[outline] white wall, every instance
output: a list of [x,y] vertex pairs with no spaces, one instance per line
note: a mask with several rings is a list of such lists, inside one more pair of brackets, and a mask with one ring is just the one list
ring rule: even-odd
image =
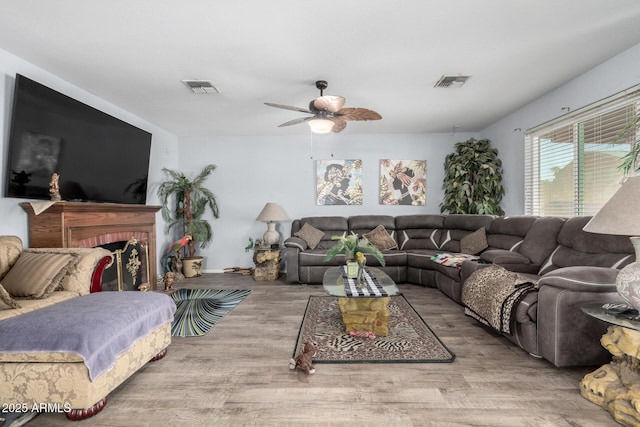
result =
[[[0,49],[0,121],[2,157],[0,164],[0,187],[4,193],[6,168],[14,85],[16,73],[24,75],[45,85],[145,130],[152,133],[152,143],[150,165],[149,182],[156,182],[163,178],[161,171],[162,166],[177,167],[179,163],[178,138],[157,126],[151,124],[57,77],[52,74],[29,63],[5,51]],[[28,246],[28,222],[26,214],[19,205],[25,199],[20,199],[0,197],[0,235],[18,235]],[[171,237],[164,237],[161,232],[158,239],[158,248],[168,246],[167,240]],[[148,193],[147,204],[158,204],[158,200],[153,191]],[[157,220],[161,221],[159,212]]]
[[[211,245],[200,252],[205,258],[205,270],[212,271],[230,267],[252,267],[252,253],[243,251],[249,237],[260,238],[266,229],[265,224],[255,221],[266,202],[277,202],[291,219],[309,216],[376,214],[399,215],[404,214],[439,213],[439,204],[442,200],[441,184],[444,176],[443,164],[445,156],[453,150],[453,144],[478,135],[470,134],[451,134],[350,135],[346,133],[337,135],[314,135],[279,137],[234,137],[182,138],[180,142],[180,170],[192,175],[200,171],[205,164],[212,163],[219,165],[207,183],[219,200],[220,218],[212,222],[214,237]],[[423,207],[378,205],[379,160],[384,158],[427,160],[427,205]],[[331,159],[363,159],[363,206],[317,206],[315,186],[316,160]],[[278,229],[284,237],[290,234],[290,221],[279,225]]]
[[[213,221],[214,241],[201,253],[207,258],[205,268],[210,271],[236,266],[243,267],[252,266],[251,253],[244,253],[248,237],[260,238],[267,226],[254,220],[266,202],[273,201],[281,205],[290,218],[317,215],[332,215],[437,213],[442,200],[443,158],[453,150],[453,143],[473,137],[489,138],[499,150],[504,166],[504,182],[506,193],[502,206],[511,215],[523,213],[523,131],[563,114],[562,107],[570,107],[574,110],[636,84],[640,83],[640,44],[579,77],[509,115],[477,134],[449,134],[349,135],[348,131],[340,135],[291,137],[221,137],[181,139],[40,69],[13,55],[0,50],[0,126],[2,130],[2,161],[0,165],[0,180],[4,180],[14,79],[16,73],[22,74],[146,130],[153,134],[149,183],[148,204],[158,204],[155,194],[157,186],[165,177],[161,171],[162,167],[196,173],[208,162],[219,165],[208,183],[219,199],[221,219]],[[377,199],[379,162],[382,158],[427,160],[427,207],[380,206]],[[315,160],[332,158],[338,159],[359,158],[363,160],[363,175],[364,204],[360,206],[315,206]],[[0,234],[15,234],[27,241],[27,216],[18,205],[23,200],[0,197]],[[158,255],[177,237],[175,233],[167,234],[162,219],[158,213]],[[278,228],[283,235],[289,235],[290,223],[284,223]]]
[[480,132],[481,137],[492,140],[492,145],[499,149],[500,157],[503,161],[505,194],[502,205],[507,215],[524,214],[524,134],[526,130],[553,119],[566,113],[562,108],[569,107],[573,111],[626,89],[640,83],[640,44],[631,48],[514,112]]

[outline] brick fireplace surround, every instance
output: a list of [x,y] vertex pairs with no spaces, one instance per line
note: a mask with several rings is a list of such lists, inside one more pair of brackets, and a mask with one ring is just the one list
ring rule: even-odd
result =
[[150,273],[149,282],[152,289],[156,289],[157,277],[155,214],[162,206],[155,206],[128,204],[69,202],[56,202],[41,213],[36,214],[32,205],[28,202],[19,204],[27,212],[29,221],[29,246],[35,248],[57,247],[61,248],[82,247],[94,247],[116,242],[125,242],[132,237],[136,237],[140,241],[148,244]]

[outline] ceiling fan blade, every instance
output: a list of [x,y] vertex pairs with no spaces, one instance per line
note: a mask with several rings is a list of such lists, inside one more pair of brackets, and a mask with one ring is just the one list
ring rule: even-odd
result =
[[351,121],[360,121],[379,120],[383,117],[379,113],[365,108],[344,108],[333,114],[344,120]]
[[332,129],[333,134],[334,133],[338,133],[345,129],[347,124],[345,120],[343,118],[339,117],[333,117],[329,119],[335,123]]
[[306,122],[307,121],[311,120],[315,117],[313,116],[309,117],[295,119],[281,124],[277,127],[283,127],[297,124]]
[[343,107],[345,102],[345,98],[341,96],[334,96],[329,95],[325,96],[321,96],[315,99],[313,103],[314,107],[320,110],[326,110],[333,113],[337,112]]
[[291,106],[273,103],[268,102],[264,102],[265,105],[277,108],[295,111],[313,114],[310,110],[298,107]]

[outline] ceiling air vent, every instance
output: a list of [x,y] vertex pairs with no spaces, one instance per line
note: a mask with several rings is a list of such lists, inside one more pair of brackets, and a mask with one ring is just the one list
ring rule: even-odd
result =
[[434,87],[447,88],[453,87],[457,88],[458,87],[462,87],[471,76],[445,76],[443,75],[440,79],[435,85]]
[[221,91],[209,81],[205,80],[181,80],[186,85],[196,94],[217,94]]

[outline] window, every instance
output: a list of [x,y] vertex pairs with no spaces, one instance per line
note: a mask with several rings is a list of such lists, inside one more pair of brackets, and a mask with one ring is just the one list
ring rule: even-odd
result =
[[618,188],[624,173],[619,169],[622,157],[630,151],[631,144],[638,138],[639,129],[627,133],[624,138],[620,137],[621,132],[632,122],[640,110],[640,85],[527,131],[525,135],[525,213],[533,215],[569,217],[583,215],[594,215]]

